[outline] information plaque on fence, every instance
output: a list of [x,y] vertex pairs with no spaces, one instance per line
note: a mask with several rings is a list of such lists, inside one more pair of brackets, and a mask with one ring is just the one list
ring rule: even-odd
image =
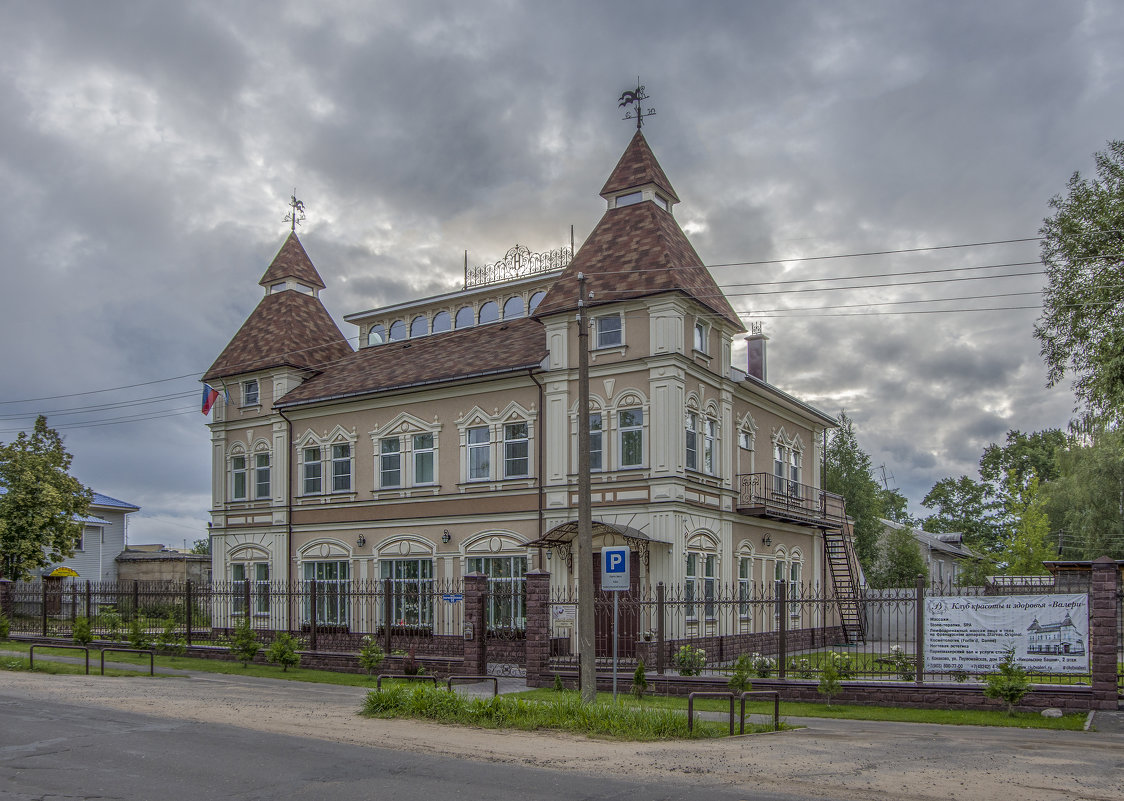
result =
[[994,672],[1008,650],[1014,648],[1016,662],[1034,673],[1083,673],[1089,670],[1088,639],[1088,600],[1085,594],[1074,595],[1009,596],[954,596],[925,598],[924,627],[925,668],[927,672],[966,672],[972,674]]

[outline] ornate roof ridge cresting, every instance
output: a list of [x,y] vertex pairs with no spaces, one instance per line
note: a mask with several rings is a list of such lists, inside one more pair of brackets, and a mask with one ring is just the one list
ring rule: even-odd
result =
[[573,256],[572,248],[566,246],[543,252],[533,252],[525,246],[517,244],[508,250],[502,259],[496,262],[470,268],[465,260],[464,290],[475,287],[501,283],[562,269],[569,264]]

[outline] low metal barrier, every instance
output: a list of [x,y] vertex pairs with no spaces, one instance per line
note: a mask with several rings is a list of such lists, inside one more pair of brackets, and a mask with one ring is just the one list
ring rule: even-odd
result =
[[453,675],[448,677],[447,682],[447,689],[451,692],[454,681],[461,683],[479,683],[490,680],[493,684],[493,697],[498,696],[498,677],[489,675]]
[[88,646],[70,645],[36,644],[31,644],[29,652],[29,665],[30,669],[34,669],[34,652],[37,647],[50,648],[56,648],[72,650],[82,650],[85,654],[85,671],[88,676],[89,672],[89,650]]
[[688,696],[688,730],[693,732],[693,723],[694,719],[693,712],[694,700],[696,697],[701,698],[724,698],[729,700],[729,733],[732,737],[734,733],[734,713],[736,694],[732,692],[702,691],[691,692]]
[[109,647],[101,649],[101,675],[105,674],[105,654],[108,652],[146,654],[150,656],[150,676],[154,676],[154,650],[148,649],[138,649]]
[[419,675],[415,674],[381,674],[377,676],[376,690],[381,690],[381,683],[384,678],[389,679],[405,680],[410,681],[431,681],[436,688],[437,684],[437,679],[435,676],[426,674]]
[[779,710],[779,691],[746,691],[740,694],[740,734],[745,734],[745,705],[747,696],[772,696],[774,703],[773,719],[774,731],[780,731]]

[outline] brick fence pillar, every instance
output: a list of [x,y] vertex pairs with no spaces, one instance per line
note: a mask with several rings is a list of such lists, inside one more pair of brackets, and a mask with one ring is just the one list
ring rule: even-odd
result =
[[486,675],[487,669],[486,636],[488,584],[487,577],[481,572],[468,573],[464,578],[464,674],[469,675]]
[[527,686],[544,686],[549,666],[550,648],[550,572],[539,569],[526,573],[526,634],[525,655]]
[[1093,707],[1099,709],[1116,709],[1118,705],[1116,649],[1118,632],[1117,625],[1118,602],[1117,595],[1119,578],[1116,563],[1110,557],[1102,556],[1093,562],[1090,590],[1089,635],[1091,679],[1093,694]]

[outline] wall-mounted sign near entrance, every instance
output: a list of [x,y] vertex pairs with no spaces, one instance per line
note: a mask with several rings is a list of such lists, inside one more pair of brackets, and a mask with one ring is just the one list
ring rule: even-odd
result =
[[628,591],[630,586],[630,549],[626,546],[610,546],[602,549],[601,578],[601,589],[605,591]]

